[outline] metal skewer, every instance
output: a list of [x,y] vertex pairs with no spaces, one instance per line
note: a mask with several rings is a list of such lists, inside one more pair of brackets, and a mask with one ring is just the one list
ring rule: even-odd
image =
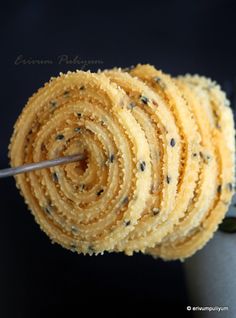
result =
[[66,164],[74,162],[79,160],[83,160],[86,156],[83,154],[77,154],[68,156],[62,157],[60,157],[55,159],[38,162],[35,163],[25,164],[21,166],[13,168],[0,169],[0,178],[8,177],[14,175],[28,172],[45,168],[47,168],[63,164]]

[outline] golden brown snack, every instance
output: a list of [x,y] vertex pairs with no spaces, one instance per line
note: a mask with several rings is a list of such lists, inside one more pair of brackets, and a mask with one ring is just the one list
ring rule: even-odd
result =
[[[164,101],[141,81],[118,69],[115,70],[105,71],[104,73],[110,80],[118,85],[124,90],[131,100],[132,107],[129,107],[133,115],[142,128],[150,146],[153,182],[151,192],[151,198],[133,231],[125,238],[117,243],[116,248],[117,251],[125,251],[130,254],[135,250],[142,250],[154,243],[151,235],[146,234],[156,230],[157,225],[166,221],[175,204],[180,161],[180,137],[172,114],[166,105]],[[171,182],[167,184],[166,180],[167,176],[171,177]],[[170,225],[167,222],[166,226]]]
[[[190,202],[194,199],[194,191],[198,177],[200,165],[200,158],[199,154],[201,149],[200,144],[201,138],[193,115],[180,91],[171,77],[149,65],[139,65],[131,70],[130,74],[139,78],[142,80],[159,95],[172,113],[175,119],[175,123],[179,130],[180,137],[180,150],[181,154],[177,195],[175,205],[168,218],[165,222],[157,225],[155,230],[146,234],[149,240],[149,247],[151,247],[158,243],[160,243],[165,236],[173,231],[174,225],[178,223],[180,218],[184,217]],[[171,176],[167,176],[166,182],[171,182]]]
[[73,251],[86,254],[96,254],[108,251],[124,252],[129,255],[139,251],[168,260],[186,258],[202,247],[211,237],[226,213],[233,194],[235,178],[235,161],[234,126],[232,113],[225,95],[216,83],[203,77],[186,75],[175,79],[149,65],[139,65],[134,68],[125,70],[116,69],[95,73],[79,71],[66,73],[54,78],[30,98],[14,126],[14,130],[9,147],[9,155],[12,167],[78,153],[84,153],[84,160],[15,176],[17,186],[40,227],[53,241]]
[[194,198],[191,203],[190,203],[186,214],[175,227],[174,231],[163,240],[166,248],[168,243],[173,247],[175,243],[184,238],[191,230],[193,228],[200,224],[204,216],[212,205],[217,189],[217,175],[218,177],[217,159],[214,146],[212,142],[212,132],[208,119],[201,106],[202,103],[209,103],[207,93],[205,92],[199,87],[200,91],[196,91],[189,86],[184,79],[179,78],[175,81],[177,85],[182,92],[195,117],[201,136],[201,144],[202,148],[200,154],[200,168],[198,181],[194,193]]
[[219,85],[204,77],[188,75],[177,79],[182,83],[187,86],[198,96],[199,106],[203,118],[208,121],[211,131],[211,135],[209,140],[215,148],[218,170],[218,177],[215,185],[216,189],[214,199],[211,207],[203,216],[199,225],[196,223],[186,236],[179,237],[175,242],[166,242],[157,246],[156,248],[147,250],[147,253],[150,253],[154,256],[159,256],[165,259],[183,259],[190,256],[205,245],[215,232],[227,211],[229,205],[232,198],[235,179],[235,155],[234,136],[235,132],[232,113],[225,95],[221,90]]
[[41,228],[54,241],[67,248],[80,252],[91,254],[113,249],[117,242],[131,232],[141,215],[150,196],[151,180],[151,170],[149,146],[144,133],[127,107],[130,103],[129,98],[104,75],[99,75],[88,72],[77,71],[64,74],[54,78],[30,98],[26,106],[17,120],[9,149],[9,153],[12,167],[24,164],[82,152],[86,154],[85,161],[32,172],[16,176],[17,185],[27,204]]

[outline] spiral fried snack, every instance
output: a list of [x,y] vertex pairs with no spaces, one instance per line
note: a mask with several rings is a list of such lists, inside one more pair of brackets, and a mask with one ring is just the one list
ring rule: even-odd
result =
[[27,175],[16,176],[17,185],[40,226],[52,240],[67,248],[85,253],[100,253],[106,250],[112,250],[117,241],[125,237],[134,227],[143,212],[146,202],[150,195],[151,179],[150,148],[144,133],[141,128],[126,107],[130,103],[129,98],[103,75],[98,75],[79,71],[75,73],[69,73],[53,79],[29,99],[27,104],[15,125],[14,133],[11,140],[10,153],[12,166],[17,166],[25,163],[53,158],[58,156],[69,155],[76,153],[86,153],[85,161],[39,171],[31,172]]
[[235,153],[233,117],[227,99],[217,84],[203,77],[186,75],[175,79],[149,65],[139,65],[130,70],[114,69],[96,73],[79,71],[63,74],[47,83],[31,97],[17,120],[9,147],[9,155],[12,167],[34,162],[80,153],[84,155],[83,160],[65,165],[30,172],[24,175],[15,175],[16,183],[36,221],[44,232],[55,242],[70,250],[86,254],[97,254],[105,252],[124,252],[129,255],[139,251],[169,260],[186,258],[202,247],[210,239],[225,215],[233,194]]
[[174,234],[167,236],[164,241],[153,249],[149,249],[146,251],[154,256],[159,256],[165,259],[183,259],[192,255],[199,249],[203,247],[206,243],[213,235],[228,209],[233,193],[233,188],[235,172],[235,161],[234,126],[232,113],[229,107],[229,102],[224,94],[216,83],[204,77],[187,75],[177,79],[177,83],[195,110],[195,114],[199,119],[199,124],[204,134],[204,142],[205,150],[201,155],[204,166],[201,174],[200,187],[197,192],[195,201],[192,208],[175,229]]
[[184,217],[190,202],[194,199],[194,191],[198,177],[200,166],[200,153],[201,149],[200,144],[201,140],[195,118],[178,88],[169,76],[149,65],[139,65],[130,71],[131,74],[141,79],[161,97],[166,106],[172,113],[175,119],[175,123],[179,130],[180,140],[180,162],[177,195],[175,205],[166,221],[159,225],[151,232],[150,231],[145,235],[152,237],[150,246],[153,246],[158,243],[169,233],[173,231],[174,224],[178,223],[180,218]]
[[[175,123],[174,117],[164,101],[141,81],[120,70],[105,71],[105,73],[109,78],[123,89],[132,101],[132,114],[140,125],[145,133],[151,149],[152,175],[153,180],[151,192],[152,195],[151,200],[144,211],[141,218],[135,228],[125,239],[117,243],[116,250],[120,251],[124,251],[128,254],[132,254],[134,250],[137,251],[142,250],[153,245],[170,231],[172,223],[169,219],[170,214],[173,210],[176,202],[177,186],[181,159],[180,154],[180,142],[181,138],[178,131],[178,128]],[[163,223],[162,227],[157,233],[156,226]]]

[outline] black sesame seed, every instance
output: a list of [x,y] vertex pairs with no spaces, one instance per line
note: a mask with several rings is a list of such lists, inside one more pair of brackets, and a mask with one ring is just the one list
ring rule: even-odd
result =
[[152,211],[152,212],[155,217],[158,213],[159,215],[160,209],[158,208],[153,208]]
[[78,112],[77,115],[79,117],[83,116],[82,115],[82,114]]
[[45,206],[47,207],[44,207],[44,211],[48,214],[51,214],[51,208],[49,206]]
[[56,136],[56,140],[60,140],[64,139],[64,135],[62,134],[60,134]]
[[164,89],[166,88],[166,84],[163,82],[161,78],[157,76],[157,77],[154,78],[154,81],[159,85],[160,85],[161,88]]
[[171,147],[174,147],[176,143],[174,138],[171,138],[170,143]]
[[72,225],[71,227],[71,231],[74,233],[78,233],[78,228]]
[[197,153],[193,153],[193,157],[197,157]]
[[217,190],[218,193],[221,193],[222,187],[222,185],[218,185]]
[[104,191],[104,189],[100,189],[97,193],[97,196],[100,196]]
[[83,90],[85,89],[85,86],[83,85],[78,89]]
[[130,104],[126,107],[131,110],[137,105],[133,102],[129,103]]
[[140,164],[140,170],[143,171],[145,170],[146,166],[146,162],[144,161],[143,160]]
[[228,183],[227,186],[228,189],[231,193],[233,191],[233,187],[232,183]]
[[144,104],[148,104],[149,100],[146,96],[141,95],[140,98],[140,99]]
[[77,127],[73,130],[76,132],[80,132],[81,130],[81,128],[79,127]]
[[127,195],[122,201],[122,205],[123,203],[124,205],[128,203],[129,201],[129,199]]
[[160,83],[161,82],[161,78],[157,76],[157,77],[154,78],[154,80],[156,83]]
[[111,163],[113,163],[115,158],[114,154],[111,154],[109,159]]
[[65,96],[69,95],[69,91],[65,91],[64,93],[64,97]]
[[50,101],[50,105],[53,107],[56,107],[57,106],[57,102],[55,101]]
[[129,220],[127,221],[125,221],[125,226],[129,226],[131,223],[131,221]]
[[58,182],[58,176],[56,172],[55,171],[52,175],[52,178],[54,182]]
[[169,185],[171,180],[170,176],[167,175],[166,177],[166,181]]

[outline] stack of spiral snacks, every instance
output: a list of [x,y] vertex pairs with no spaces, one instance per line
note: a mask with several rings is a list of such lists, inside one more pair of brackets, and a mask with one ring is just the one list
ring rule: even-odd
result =
[[9,155],[12,167],[73,154],[84,153],[85,159],[77,162],[15,176],[17,186],[40,227],[53,241],[70,250],[86,254],[99,254],[105,252],[124,252],[129,255],[139,251],[168,260],[183,259],[190,256],[205,245],[213,235],[226,213],[234,191],[234,166],[235,161],[234,128],[233,118],[229,103],[219,85],[209,79],[196,75],[187,75],[174,78],[149,65],[139,65],[130,69],[114,69],[96,73],[79,71],[63,74],[49,81],[31,97],[16,122],[9,149]]

